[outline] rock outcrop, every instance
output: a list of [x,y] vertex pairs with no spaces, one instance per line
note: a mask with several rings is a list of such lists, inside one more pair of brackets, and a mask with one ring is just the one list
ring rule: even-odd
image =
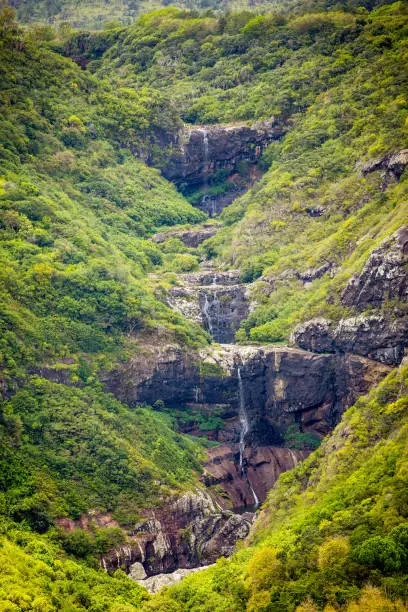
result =
[[[385,240],[379,247],[373,250],[361,273],[353,276],[344,290],[341,301],[343,305],[363,309],[367,307],[379,308],[387,300],[398,301],[405,305],[408,299],[408,226],[403,226],[390,238]],[[408,162],[408,149],[407,151],[407,164]]]
[[[216,431],[199,431],[227,446],[209,455],[209,463],[205,465],[206,472],[219,482],[233,508],[253,503],[253,497],[248,486],[251,486],[260,500],[265,499],[266,490],[280,472],[293,466],[291,453],[282,449],[278,452],[274,448],[282,445],[282,434],[290,425],[295,425],[305,432],[322,437],[333,428],[342,412],[390,371],[388,366],[361,356],[344,354],[318,354],[289,347],[224,345],[210,348],[195,354],[184,353],[176,346],[163,347],[160,352],[153,346],[150,362],[146,354],[134,358],[112,373],[107,382],[111,391],[121,399],[132,405],[145,402],[151,405],[161,399],[168,407],[183,408],[185,415],[201,409],[208,414],[217,414],[222,419],[223,427]],[[238,469],[240,437],[242,430],[239,414],[241,400],[245,404],[249,425],[245,438],[244,473]],[[238,367],[242,381],[243,399],[239,394]],[[271,479],[265,475],[269,471],[274,474]],[[214,471],[218,464],[222,473]],[[245,482],[249,475],[251,483]]]
[[391,152],[381,157],[368,161],[361,166],[361,173],[365,176],[370,173],[377,171],[381,171],[382,181],[382,189],[385,190],[390,183],[397,182],[399,181],[408,163],[408,148],[397,152]]
[[406,319],[388,319],[380,315],[366,315],[362,314],[357,316],[343,319],[336,325],[329,320],[323,318],[311,320],[299,325],[294,332],[293,337],[297,345],[306,350],[322,353],[353,353],[366,356],[373,360],[392,366],[398,365],[404,356],[405,348],[408,344],[408,328]]
[[173,152],[169,160],[162,169],[163,175],[176,183],[185,182],[192,184],[203,184],[211,174],[222,168],[227,169],[232,173],[235,169],[239,161],[256,162],[267,145],[274,140],[281,138],[285,131],[282,125],[272,118],[268,121],[259,122],[251,125],[241,124],[187,127],[180,132],[173,146]]
[[408,226],[399,229],[391,238],[387,239],[377,248],[373,250],[361,273],[352,277],[343,292],[341,299],[343,305],[361,312],[355,316],[342,319],[336,324],[329,320],[321,318],[308,321],[300,325],[294,330],[293,337],[296,344],[304,349],[319,353],[352,353],[366,356],[372,359],[392,366],[401,363],[408,341]]
[[189,248],[196,248],[204,241],[215,235],[219,229],[219,226],[213,223],[207,223],[195,228],[194,227],[183,230],[174,230],[155,234],[152,238],[152,241],[158,244],[162,243],[171,238],[178,238]]
[[242,539],[248,535],[254,517],[253,513],[247,512],[236,514],[222,509],[208,492],[196,489],[168,502],[156,510],[148,512],[143,520],[133,528],[126,544],[115,549],[101,559],[101,564],[106,570],[125,569],[135,580],[142,580],[149,576],[175,571],[180,568],[189,569],[212,564],[221,556],[231,555],[238,540]]

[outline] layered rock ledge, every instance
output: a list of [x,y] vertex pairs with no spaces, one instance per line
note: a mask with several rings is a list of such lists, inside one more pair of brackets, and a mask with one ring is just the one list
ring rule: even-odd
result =
[[201,184],[205,182],[209,175],[222,168],[227,169],[232,173],[235,169],[239,161],[256,162],[268,144],[277,139],[281,138],[285,132],[285,127],[272,117],[269,121],[258,122],[251,125],[243,124],[197,126],[186,127],[178,134],[173,145],[173,152],[168,163],[162,168],[163,176],[177,183],[186,181],[190,184]]

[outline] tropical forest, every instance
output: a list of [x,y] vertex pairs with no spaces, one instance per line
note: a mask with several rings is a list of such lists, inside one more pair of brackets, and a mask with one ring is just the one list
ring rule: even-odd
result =
[[0,612],[408,612],[408,1],[381,0],[0,0]]

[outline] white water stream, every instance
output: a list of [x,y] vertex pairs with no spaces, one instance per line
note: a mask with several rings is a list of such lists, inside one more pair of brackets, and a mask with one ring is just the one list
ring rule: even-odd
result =
[[[213,288],[210,294],[204,291],[204,303],[202,308],[202,312],[207,329],[210,335],[214,338],[214,333],[217,333],[219,327],[220,307],[220,303],[217,292],[215,288],[217,284],[217,277],[215,274],[212,281],[212,286]],[[214,321],[215,323],[215,329],[214,326]]]
[[203,143],[204,157],[204,161],[207,162],[208,162],[209,156],[209,149],[208,134],[206,130],[204,129],[202,130],[203,138]]
[[246,477],[249,487],[254,499],[255,508],[259,506],[259,499],[255,492],[243,467],[243,456],[245,448],[245,438],[250,429],[250,425],[246,408],[245,397],[243,383],[241,375],[241,368],[238,367],[237,371],[239,394],[239,418],[241,426],[239,445],[239,464],[242,475],[246,475]]

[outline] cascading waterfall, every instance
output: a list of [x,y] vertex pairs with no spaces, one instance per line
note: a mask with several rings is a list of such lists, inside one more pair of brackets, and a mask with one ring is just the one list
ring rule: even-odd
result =
[[204,293],[204,302],[202,311],[208,332],[213,338],[213,328],[210,310],[210,302],[209,302],[207,293]]
[[217,277],[218,276],[214,275],[212,283],[213,290],[211,290],[210,294],[204,291],[203,293],[204,297],[204,301],[202,311],[207,330],[212,337],[216,339],[217,332],[219,328],[220,307],[220,303],[217,292],[215,288],[217,283]]
[[255,507],[259,507],[259,499],[252,486],[243,465],[243,456],[245,448],[245,438],[250,429],[250,425],[246,408],[244,390],[240,367],[238,367],[237,372],[239,395],[239,418],[241,426],[239,445],[239,464],[242,476],[246,476],[247,481],[254,500]]
[[242,474],[243,472],[243,455],[245,448],[245,438],[249,430],[249,423],[245,403],[243,384],[241,374],[241,370],[238,366],[237,372],[239,392],[239,418],[241,426],[239,445],[239,463]]
[[208,162],[209,156],[209,146],[208,135],[207,131],[203,129],[202,131],[203,139],[204,160],[206,162]]
[[214,289],[213,290],[213,297],[212,301],[213,309],[215,312],[215,321],[216,331],[220,330],[219,329],[220,306],[220,301],[219,301],[217,292],[215,288],[217,284],[217,277],[218,276],[214,275],[212,285]]

